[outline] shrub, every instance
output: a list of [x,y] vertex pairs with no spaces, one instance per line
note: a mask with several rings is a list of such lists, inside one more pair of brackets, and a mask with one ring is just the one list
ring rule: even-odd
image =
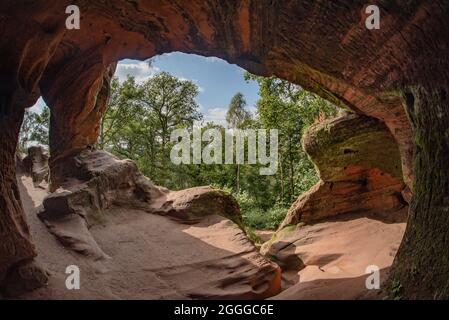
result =
[[267,210],[263,210],[250,195],[245,190],[238,193],[233,193],[231,188],[214,185],[212,187],[231,193],[235,197],[239,204],[245,230],[256,230],[258,229],[273,230],[277,229],[280,224],[284,219],[288,209],[282,206],[283,205],[277,204]]

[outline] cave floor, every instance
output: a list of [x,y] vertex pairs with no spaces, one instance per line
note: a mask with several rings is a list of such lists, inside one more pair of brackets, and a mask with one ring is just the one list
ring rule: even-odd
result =
[[[343,300],[362,299],[382,299],[385,294],[378,290],[367,290],[365,283],[371,273],[367,273],[367,268],[374,265],[379,269],[380,285],[381,289],[400,244],[405,230],[406,222],[387,221],[356,214],[339,217],[299,228],[280,240],[286,246],[285,253],[297,255],[303,262],[305,266],[301,271],[283,272],[284,283],[292,282],[296,283],[288,287],[273,299]],[[404,212],[396,212],[398,220],[404,221]]]
[[[270,281],[257,270],[261,268],[260,256],[239,229],[232,226],[230,221],[214,215],[195,225],[180,224],[164,217],[130,209],[116,208],[108,210],[107,224],[94,226],[90,231],[100,246],[111,258],[97,261],[64,248],[54,236],[50,234],[36,215],[47,193],[44,189],[33,187],[30,177],[18,176],[19,187],[25,211],[38,252],[38,261],[51,273],[48,286],[18,297],[22,299],[204,299],[211,298],[226,299],[241,298],[254,299],[254,279],[261,282],[256,291],[269,292]],[[365,267],[371,264],[380,266],[382,279],[392,262],[405,228],[405,223],[388,223],[365,217],[354,217],[350,219],[339,219],[308,226],[293,234],[287,241],[291,241],[291,246],[307,266],[302,270],[283,275],[285,284],[290,281],[289,287],[273,299],[354,299],[366,296],[365,281]],[[81,290],[67,290],[65,283],[66,277],[65,270],[68,265],[77,265],[81,272]],[[241,280],[242,276],[252,280],[247,283]],[[295,285],[290,282],[300,280]]]

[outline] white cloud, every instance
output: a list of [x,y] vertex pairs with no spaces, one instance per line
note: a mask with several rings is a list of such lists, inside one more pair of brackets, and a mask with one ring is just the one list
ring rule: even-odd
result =
[[[151,78],[161,71],[161,69],[155,66],[151,66],[146,62],[138,61],[134,61],[136,62],[119,63],[116,71],[115,76],[118,77],[120,82],[124,82],[128,76],[134,76],[137,83],[141,83]],[[177,77],[182,81],[192,81],[197,84],[199,93],[204,93],[205,91],[204,87],[200,86],[198,81],[194,79],[190,79],[182,77]]]
[[162,57],[166,57],[175,56],[181,54],[182,54],[182,53],[174,51],[175,52],[164,53],[161,55],[157,56],[157,58]]
[[159,72],[161,72],[159,68],[149,65],[148,62],[137,61],[130,63],[119,63],[115,74],[119,79],[120,83],[121,82],[125,81],[128,75],[135,77],[136,82],[143,82],[147,80]]
[[226,119],[227,108],[223,108],[217,107],[218,108],[213,108],[205,110],[203,110],[204,118],[204,123],[211,122],[215,123],[215,124],[224,126],[225,127],[227,126]]

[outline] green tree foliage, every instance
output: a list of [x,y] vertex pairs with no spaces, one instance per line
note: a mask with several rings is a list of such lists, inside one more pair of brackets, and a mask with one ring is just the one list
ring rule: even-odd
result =
[[[313,94],[307,92],[300,87],[276,78],[265,78],[247,74],[244,78],[258,82],[260,98],[257,103],[255,115],[249,112],[243,94],[238,93],[230,100],[226,117],[227,127],[233,129],[277,129],[279,134],[279,166],[276,174],[271,176],[260,175],[261,164],[219,164],[215,165],[195,164],[174,165],[169,158],[173,144],[170,140],[171,131],[179,128],[194,129],[194,123],[203,120],[197,102],[198,88],[194,82],[179,79],[163,71],[142,83],[137,83],[133,77],[128,77],[122,84],[115,78],[111,84],[111,94],[105,115],[102,120],[98,147],[111,152],[119,157],[133,159],[138,165],[141,171],[157,184],[176,190],[197,186],[211,185],[231,192],[239,202],[247,231],[253,228],[275,229],[283,219],[289,207],[299,195],[305,192],[318,181],[314,167],[301,147],[301,137],[305,129],[315,122],[335,115],[337,111],[333,105]],[[27,112],[22,129],[20,144],[23,150],[30,141],[48,144],[49,109],[45,108],[41,115]],[[206,123],[201,128],[202,132],[211,128],[219,129],[225,136],[225,127],[212,123]],[[222,157],[224,160],[225,146],[222,142]],[[209,142],[201,142],[204,148]]]
[[19,144],[19,151],[22,153],[26,153],[27,149],[30,144],[35,143],[48,147],[49,141],[49,132],[50,114],[50,110],[46,105],[40,113],[36,113],[29,110],[26,110],[20,133]]
[[99,147],[107,150],[119,156],[135,160],[142,171],[157,183],[172,188],[181,188],[187,185],[186,178],[189,174],[184,167],[173,165],[170,160],[170,132],[177,128],[191,128],[195,122],[203,119],[195,99],[199,92],[197,85],[193,82],[179,79],[163,71],[139,85],[134,78],[130,77],[121,85],[117,79],[113,79],[111,86],[111,98],[102,125],[99,143]]
[[315,95],[304,90],[299,86],[273,77],[269,78],[256,76],[246,73],[244,79],[256,81],[259,85],[259,93],[261,97],[257,103],[257,111],[258,119],[262,128],[279,130],[279,169],[274,188],[280,192],[279,205],[289,205],[302,193],[308,190],[317,180],[313,165],[301,147],[301,138],[305,129],[316,121],[336,115],[337,109],[327,101]]
[[248,123],[251,119],[251,114],[245,109],[247,104],[246,100],[244,98],[243,94],[239,92],[232,99],[229,106],[226,116],[226,122],[228,123],[228,127],[234,129],[243,129]]
[[[242,93],[238,92],[231,100],[226,116],[226,121],[229,128],[234,129],[244,129],[250,126],[252,119],[251,114],[245,109],[247,104]],[[240,190],[240,185],[241,165],[236,163],[236,188],[237,194]]]
[[[306,128],[315,122],[336,115],[337,110],[333,105],[321,98],[304,90],[298,86],[276,78],[268,78],[256,76],[246,73],[244,79],[256,81],[259,86],[259,92],[260,98],[256,106],[256,116],[247,127],[266,129],[277,129],[279,133],[279,167],[277,173],[272,176],[259,176],[258,166],[242,165],[240,175],[240,188],[231,190],[239,201],[245,224],[251,228],[262,228],[275,229],[282,222],[289,207],[297,198],[301,194],[310,189],[319,180],[313,165],[301,147],[301,137]],[[241,101],[240,96],[234,100]],[[228,187],[233,185],[228,183]]]

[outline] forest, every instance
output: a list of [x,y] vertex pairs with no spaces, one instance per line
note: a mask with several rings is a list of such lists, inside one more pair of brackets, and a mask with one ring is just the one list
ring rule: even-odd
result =
[[[259,97],[254,114],[248,111],[248,106],[243,93],[237,92],[230,102],[225,102],[228,106],[226,117],[227,127],[211,122],[205,122],[196,99],[199,93],[198,85],[194,81],[180,79],[166,72],[161,72],[139,84],[131,75],[122,84],[117,77],[113,79],[111,85],[111,94],[105,115],[102,120],[99,139],[96,147],[109,152],[120,158],[134,159],[141,171],[156,184],[175,190],[207,185],[230,192],[239,202],[244,223],[248,230],[255,229],[275,230],[283,220],[289,207],[298,197],[319,181],[315,168],[301,147],[301,136],[311,124],[336,116],[339,111],[334,105],[312,93],[305,91],[299,86],[280,79],[256,76],[249,73],[244,73],[245,81],[255,81],[259,87]],[[230,129],[277,129],[279,133],[278,169],[275,175],[259,175],[259,164],[227,164],[223,165],[193,164],[174,165],[170,160],[170,151],[173,145],[169,137],[173,130],[183,128],[191,129],[195,126],[205,130],[212,128],[221,130]],[[45,106],[40,114],[27,110],[21,131],[20,148],[23,153],[29,144],[36,143],[47,146],[50,120],[50,110]]]

